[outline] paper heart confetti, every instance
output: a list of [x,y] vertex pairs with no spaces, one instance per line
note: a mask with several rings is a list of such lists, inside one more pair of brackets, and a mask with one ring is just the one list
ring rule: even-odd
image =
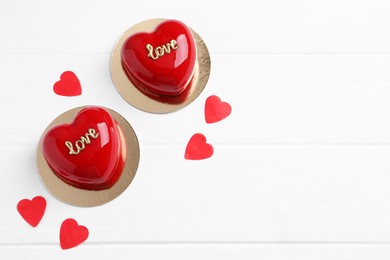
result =
[[216,95],[212,95],[207,98],[205,105],[205,119],[207,123],[214,123],[220,121],[224,119],[230,115],[232,110],[230,104],[226,102],[222,102],[220,98]]
[[59,81],[58,81],[54,84],[53,89],[55,93],[61,96],[77,96],[82,94],[82,91],[79,79],[77,77],[72,71],[66,71],[61,74],[60,79]]
[[33,227],[37,226],[41,220],[44,214],[46,207],[46,199],[41,196],[37,196],[32,199],[33,200],[25,199],[21,200],[17,205],[17,209],[19,213],[25,221]]
[[88,237],[89,233],[88,229],[84,226],[78,224],[77,221],[71,218],[67,218],[69,219],[64,220],[61,226],[60,231],[60,245],[63,250],[69,249],[77,246],[84,242]]
[[195,133],[190,139],[187,145],[185,152],[185,159],[192,160],[200,160],[208,158],[212,156],[214,151],[214,150],[213,146],[207,143],[206,142],[206,138],[203,134],[199,133]]

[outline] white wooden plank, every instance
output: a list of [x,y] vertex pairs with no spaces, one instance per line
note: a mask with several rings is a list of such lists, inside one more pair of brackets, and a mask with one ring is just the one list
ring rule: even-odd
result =
[[[89,241],[93,243],[162,242],[316,242],[390,242],[390,204],[386,202],[390,195],[388,184],[390,180],[390,146],[243,146],[215,145],[215,153],[212,158],[202,161],[187,161],[183,159],[184,145],[160,145],[156,146],[144,145],[141,140],[141,158],[139,170],[129,189],[114,201],[100,207],[88,208],[73,207],[58,201],[47,193],[38,176],[34,160],[35,148],[30,146],[14,147],[1,147],[0,154],[3,175],[7,180],[0,183],[0,190],[8,196],[0,196],[2,220],[0,224],[0,244],[5,245],[39,243],[55,243],[58,239],[58,232],[61,221],[71,216],[90,228],[91,234]],[[47,213],[39,226],[35,229],[28,226],[16,212],[16,203],[23,198],[30,198],[37,195],[44,195],[48,200]]]
[[[8,71],[0,78],[2,91],[0,98],[0,109],[3,121],[9,123],[10,127],[0,128],[0,144],[5,145],[21,145],[37,143],[44,129],[55,117],[73,107],[84,105],[102,105],[116,110],[129,120],[141,140],[148,144],[184,144],[194,132],[202,132],[215,143],[232,144],[390,144],[390,122],[387,118],[390,110],[390,55],[255,55],[212,55],[213,66],[210,80],[204,92],[192,104],[180,111],[164,115],[156,115],[143,112],[126,103],[117,92],[111,80],[109,70],[109,57],[105,55],[88,55],[12,56],[2,55],[0,59],[0,71]],[[215,124],[206,124],[204,118],[204,103],[207,97],[215,93],[224,100],[230,102],[233,108],[232,115],[225,120]],[[62,72],[71,69],[79,76],[83,89],[83,95],[73,98],[56,96],[51,88]]]
[[335,260],[366,260],[370,259],[385,260],[389,259],[390,255],[390,249],[388,245],[309,245],[305,244],[299,245],[282,245],[276,244],[266,245],[237,245],[233,244],[209,245],[101,245],[97,245],[85,244],[81,246],[67,251],[60,251],[59,247],[54,245],[48,246],[24,246],[8,247],[0,246],[0,256],[4,256],[7,259],[25,259],[50,258],[54,255],[57,260],[73,258],[86,259],[106,259],[110,258],[121,259],[138,259],[142,260],[165,259],[179,260],[184,259],[192,260],[193,259],[241,259],[246,260],[259,259],[272,260],[289,259],[294,260],[311,259],[326,260],[330,259]]
[[41,0],[25,1],[0,1],[0,53],[51,53],[106,54],[110,53],[115,43],[126,29],[134,24],[146,19],[161,17],[180,19],[196,30],[205,40],[212,52],[227,53],[353,53],[360,52],[369,53],[390,53],[390,20],[387,16],[390,12],[390,2],[383,0],[341,0],[331,0],[324,2],[305,0],[287,1],[283,0],[267,1],[226,1],[222,3],[203,0],[184,4],[181,0],[165,1],[164,3],[149,1],[93,1],[81,0],[53,1]]

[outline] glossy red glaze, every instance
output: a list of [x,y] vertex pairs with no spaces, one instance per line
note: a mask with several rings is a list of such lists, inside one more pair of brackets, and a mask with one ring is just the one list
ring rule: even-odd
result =
[[125,162],[125,155],[122,154],[124,143],[121,143],[121,138],[117,123],[105,109],[97,107],[86,107],[78,112],[74,120],[71,124],[65,124],[54,126],[46,132],[43,138],[43,154],[45,159],[55,174],[64,181],[69,184],[78,188],[90,190],[100,190],[109,188],[113,186],[119,178],[123,169]]
[[[135,34],[129,37],[124,43],[121,52],[121,57],[122,65],[126,74],[136,87],[145,93],[151,92],[160,95],[174,96],[182,93],[189,84],[193,76],[195,67],[197,54],[195,41],[190,30],[186,25],[179,21],[173,20],[167,20],[156,27],[155,31],[151,33],[144,32]],[[159,55],[156,53],[162,53],[164,48],[164,54]],[[176,44],[172,44],[172,40],[176,41]]]

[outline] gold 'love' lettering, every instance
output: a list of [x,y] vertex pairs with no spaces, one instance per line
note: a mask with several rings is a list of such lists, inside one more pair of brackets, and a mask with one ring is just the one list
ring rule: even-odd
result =
[[80,139],[76,141],[74,145],[75,146],[75,150],[73,147],[73,146],[72,142],[68,141],[65,141],[65,144],[69,150],[69,154],[72,155],[76,155],[80,153],[81,151],[85,149],[85,145],[91,143],[90,137],[94,139],[95,139],[99,136],[99,132],[98,134],[95,129],[91,128],[90,128],[86,134],[84,135],[86,136],[81,136]]
[[172,48],[172,50],[176,50],[179,47],[176,40],[172,39],[172,40],[164,45],[156,47],[155,50],[151,44],[147,44],[146,47],[147,51],[148,49],[148,53],[147,57],[149,57],[153,59],[153,60],[157,60],[158,58],[162,56],[166,53],[170,53]]

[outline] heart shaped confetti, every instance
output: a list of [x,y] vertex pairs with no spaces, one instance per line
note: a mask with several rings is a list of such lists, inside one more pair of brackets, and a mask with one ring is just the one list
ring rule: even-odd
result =
[[63,96],[77,96],[82,94],[82,91],[79,79],[77,77],[72,71],[66,71],[61,74],[60,79],[60,80],[55,83],[53,87],[54,92],[58,95]]
[[185,152],[185,159],[190,160],[200,160],[208,158],[212,156],[214,151],[214,150],[213,146],[207,143],[206,142],[206,138],[203,134],[199,133],[195,133],[190,139],[187,145]]
[[232,110],[230,104],[226,102],[222,102],[218,96],[214,95],[207,97],[207,99],[205,105],[205,119],[207,123],[214,123],[220,121],[224,119],[230,115]]
[[25,221],[33,227],[37,226],[41,220],[44,214],[46,207],[46,199],[41,196],[37,196],[32,199],[33,200],[25,199],[21,200],[17,205],[17,209],[19,213]]
[[64,220],[62,224],[61,223],[60,234],[60,245],[62,249],[66,250],[77,246],[84,242],[88,237],[89,233],[88,229],[84,226],[78,224],[77,221],[71,218],[67,218],[69,219]]

